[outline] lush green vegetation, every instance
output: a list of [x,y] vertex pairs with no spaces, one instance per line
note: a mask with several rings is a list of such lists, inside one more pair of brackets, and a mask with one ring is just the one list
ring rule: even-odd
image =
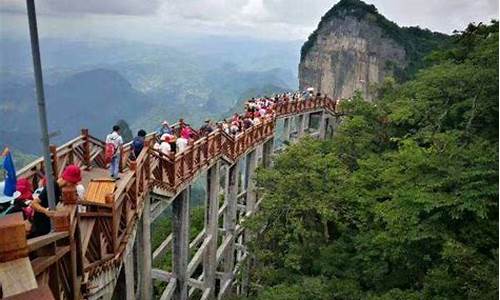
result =
[[359,20],[364,19],[368,20],[376,26],[380,27],[385,35],[400,45],[404,47],[407,57],[408,65],[404,70],[400,69],[394,69],[395,77],[400,81],[404,81],[412,77],[416,71],[424,66],[424,57],[437,47],[444,46],[449,40],[448,36],[440,33],[432,32],[427,29],[422,29],[419,27],[400,27],[395,23],[390,21],[380,14],[374,5],[369,5],[359,0],[341,0],[323,16],[316,30],[311,34],[301,49],[301,62],[316,42],[318,33],[318,29],[322,27],[333,18],[338,17],[344,18],[347,16],[352,16]]
[[358,95],[342,104],[349,113],[331,140],[319,141],[308,139],[288,148],[276,161],[273,169],[258,171],[258,184],[263,190],[264,198],[260,212],[247,224],[258,235],[250,249],[257,261],[250,273],[252,280],[251,295],[253,299],[498,299],[498,289],[498,21],[490,25],[469,26],[462,34],[456,36],[450,49],[433,54],[429,59],[430,66],[418,72],[414,80],[401,84],[389,79],[380,88],[380,98],[372,103],[366,102]]

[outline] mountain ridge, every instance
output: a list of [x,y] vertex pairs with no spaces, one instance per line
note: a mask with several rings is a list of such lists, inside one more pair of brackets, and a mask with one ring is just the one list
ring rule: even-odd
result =
[[450,37],[444,34],[417,27],[401,27],[381,15],[375,6],[367,4],[359,0],[342,0],[335,5],[323,16],[316,29],[302,46],[299,68],[299,84],[301,89],[311,86],[318,88],[321,92],[332,95],[336,98],[347,98],[352,96],[355,90],[361,90],[370,100],[374,94],[370,92],[371,84],[380,84],[386,76],[393,76],[399,81],[405,81],[413,77],[418,69],[424,66],[424,57],[434,50],[447,44]]

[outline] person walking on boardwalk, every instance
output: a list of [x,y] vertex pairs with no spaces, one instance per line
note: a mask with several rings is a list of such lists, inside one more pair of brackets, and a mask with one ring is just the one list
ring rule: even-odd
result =
[[115,180],[119,180],[119,167],[120,161],[121,147],[123,144],[123,140],[120,134],[120,127],[116,124],[113,128],[112,133],[108,134],[106,138],[106,160],[110,161],[110,165],[109,169],[111,178]]

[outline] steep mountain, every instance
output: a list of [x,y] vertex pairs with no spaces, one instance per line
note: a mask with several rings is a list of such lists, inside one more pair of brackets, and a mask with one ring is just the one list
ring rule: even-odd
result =
[[[145,95],[133,89],[130,83],[114,70],[96,69],[75,74],[54,85],[46,85],[45,89],[49,124],[49,130],[61,132],[52,142],[59,144],[77,135],[81,128],[89,128],[91,134],[97,137],[103,137],[119,119],[135,119],[147,110],[151,102]],[[3,127],[0,131],[0,146],[7,145],[20,149],[27,153],[40,153],[38,117],[33,82],[27,82],[19,85],[0,85],[0,111]]]
[[375,7],[358,0],[342,0],[324,15],[315,31],[310,35],[308,40],[302,47],[299,68],[299,82],[300,88],[315,87],[320,91],[336,98],[342,98],[351,97],[356,90],[363,92],[370,100],[373,96],[372,86],[382,82],[386,76],[392,76],[402,81],[412,77],[417,69],[423,65],[423,57],[431,51],[444,44],[449,40],[448,36],[415,27],[402,28],[380,15]]

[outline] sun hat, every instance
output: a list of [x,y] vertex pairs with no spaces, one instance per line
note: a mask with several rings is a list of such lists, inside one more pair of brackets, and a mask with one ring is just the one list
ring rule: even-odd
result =
[[4,195],[5,183],[3,180],[1,183],[0,181],[0,204],[4,204],[10,202],[11,202],[20,196],[22,194],[18,191],[14,192],[15,193],[11,196]]
[[16,183],[16,190],[22,194],[17,198],[19,198],[23,200],[28,200],[32,199],[32,196],[33,190],[31,182],[26,178],[19,178]]
[[75,165],[68,165],[64,170],[62,174],[62,178],[66,181],[71,183],[76,184],[82,180],[81,175],[81,171],[79,167]]

